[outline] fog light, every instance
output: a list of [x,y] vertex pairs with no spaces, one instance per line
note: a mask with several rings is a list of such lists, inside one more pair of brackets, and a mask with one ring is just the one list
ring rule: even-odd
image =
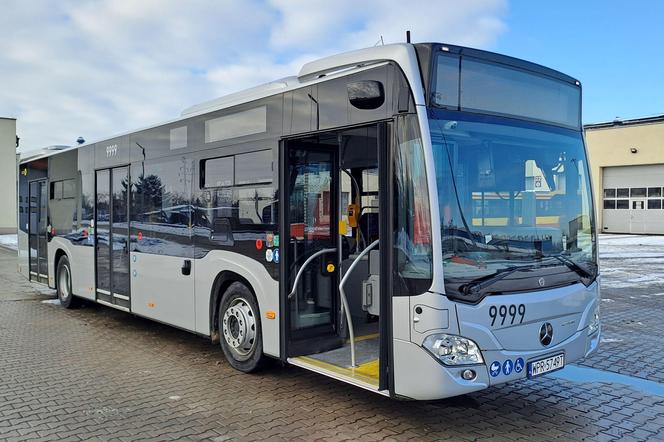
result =
[[467,369],[462,372],[462,378],[465,380],[470,381],[474,379],[475,379],[476,375],[475,371],[470,369]]

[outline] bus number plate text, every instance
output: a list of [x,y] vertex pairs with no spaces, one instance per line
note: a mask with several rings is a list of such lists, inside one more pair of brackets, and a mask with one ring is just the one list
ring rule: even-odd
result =
[[533,361],[528,363],[528,377],[531,378],[564,368],[565,364],[565,359],[564,354],[558,354],[544,359]]

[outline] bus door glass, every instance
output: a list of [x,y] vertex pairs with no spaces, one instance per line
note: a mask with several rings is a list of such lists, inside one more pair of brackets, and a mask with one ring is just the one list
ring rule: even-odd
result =
[[289,299],[290,311],[290,327],[293,338],[298,336],[307,337],[334,331],[338,281],[337,272],[337,197],[336,150],[317,145],[307,148],[304,143],[294,141],[287,143],[287,186],[288,198],[287,227],[288,241],[284,249],[287,254],[287,271],[286,284],[291,295]]
[[129,287],[129,253],[128,224],[128,198],[129,178],[127,166],[112,169],[100,170],[96,172],[96,213],[95,221],[96,241],[96,291],[98,300],[126,308],[130,308]]
[[40,282],[46,283],[48,279],[47,260],[47,230],[48,226],[47,217],[47,203],[48,199],[47,184],[46,180],[30,181],[29,188],[29,205],[30,209],[29,216],[29,249],[30,279]]

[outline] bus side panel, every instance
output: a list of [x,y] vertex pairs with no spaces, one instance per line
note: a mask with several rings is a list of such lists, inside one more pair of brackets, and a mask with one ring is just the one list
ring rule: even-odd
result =
[[[196,320],[196,332],[206,335],[210,335],[210,297],[216,276],[223,271],[228,271],[238,274],[250,284],[256,296],[260,312],[263,340],[263,353],[276,357],[280,357],[279,334],[279,285],[268,272],[264,264],[241,254],[222,250],[212,250],[202,258],[195,261]],[[265,316],[268,311],[275,312],[274,319],[269,319]]]
[[195,271],[193,267],[189,275],[183,274],[183,264],[188,258],[137,252],[133,251],[130,258],[130,277],[131,309],[133,313],[150,318],[191,331],[195,330],[195,304],[194,283]]

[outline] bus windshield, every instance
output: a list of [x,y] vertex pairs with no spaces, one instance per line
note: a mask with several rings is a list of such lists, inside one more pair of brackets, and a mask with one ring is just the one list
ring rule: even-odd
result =
[[[497,291],[501,284],[493,284],[492,279],[508,281],[513,278],[520,281],[534,277],[534,287],[522,285],[522,289],[551,287],[555,283],[592,282],[597,272],[593,213],[587,160],[581,133],[577,131],[499,117],[474,115],[466,113],[432,110],[430,124],[439,203],[445,283],[447,292],[463,292],[465,288],[483,289],[488,293]],[[554,266],[557,272],[566,274],[565,278],[549,278],[551,286],[541,276],[551,272]]]

